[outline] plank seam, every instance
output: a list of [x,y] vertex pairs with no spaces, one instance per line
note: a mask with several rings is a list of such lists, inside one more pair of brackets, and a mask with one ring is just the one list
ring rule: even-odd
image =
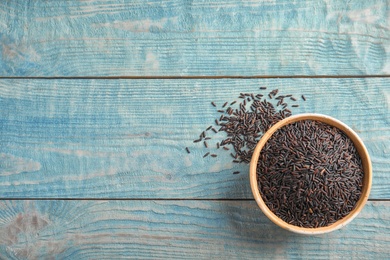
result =
[[242,76],[234,75],[230,76],[224,75],[219,76],[102,76],[98,77],[94,76],[86,76],[64,77],[11,77],[13,76],[0,77],[0,79],[20,79],[33,80],[35,79],[40,80],[44,79],[49,80],[56,80],[60,79],[63,80],[88,79],[102,79],[107,80],[130,79],[271,79],[280,78],[284,79],[315,78],[373,78],[389,78],[390,75],[314,75],[310,76],[306,75],[295,75],[291,76],[281,75],[266,75]]
[[[200,198],[23,198],[25,197],[17,198],[8,198],[0,197],[0,200],[19,201],[34,201],[32,200],[41,201],[50,201],[54,200],[73,201],[254,201],[254,199],[247,199],[239,198],[235,199],[231,198],[221,198],[217,199],[205,198],[206,199]],[[373,202],[390,202],[390,198],[388,199],[368,199],[368,201]]]

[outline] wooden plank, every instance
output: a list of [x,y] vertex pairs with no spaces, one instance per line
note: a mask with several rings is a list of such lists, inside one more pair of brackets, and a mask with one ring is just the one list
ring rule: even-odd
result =
[[370,202],[350,224],[340,230],[320,236],[306,236],[290,233],[276,226],[263,215],[254,201],[56,201],[0,201],[0,257],[8,259],[39,259],[52,257],[56,259],[100,259],[141,258],[216,259],[287,259],[296,258],[319,259],[338,259],[346,257],[357,259],[386,259],[390,253],[390,201]]
[[[308,112],[327,114],[345,122],[358,132],[369,150],[373,163],[373,185],[371,199],[390,199],[390,149],[390,116],[389,112],[390,98],[390,78],[354,79],[247,79],[185,80],[42,80],[0,79],[0,157],[0,198],[176,198],[252,198],[249,185],[247,165],[233,163],[228,151],[214,148],[225,136],[221,133],[214,135],[209,130],[209,150],[203,144],[192,142],[221,115],[209,102],[214,101],[220,108],[225,101],[233,102],[243,92],[267,94],[271,89],[279,88],[280,94],[294,94],[300,107],[292,108],[293,114]],[[207,151],[218,154],[216,158],[202,158]],[[259,90],[259,86],[268,86],[268,90]],[[306,96],[306,103],[300,97],[301,93]],[[187,154],[184,147],[189,147],[191,153]],[[233,175],[234,170],[242,173]]]
[[347,1],[330,0],[326,1],[244,1],[233,0],[215,1],[187,1],[181,0],[147,1],[143,0],[129,1],[104,0],[100,1],[32,1],[17,0],[0,2],[0,76],[66,76],[166,76],[235,75],[240,76],[263,75],[388,75],[390,71],[390,62],[389,6],[387,0]]

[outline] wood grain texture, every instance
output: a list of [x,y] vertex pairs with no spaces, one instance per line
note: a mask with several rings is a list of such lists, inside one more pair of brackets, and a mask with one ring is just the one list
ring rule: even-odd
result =
[[0,255],[2,259],[93,259],[150,258],[207,259],[288,259],[295,258],[318,259],[342,259],[346,257],[356,259],[386,259],[390,253],[390,202],[370,202],[355,220],[340,230],[324,235],[310,237],[291,233],[276,226],[264,216],[253,201],[57,201],[0,201]]
[[390,75],[390,48],[389,4],[387,0],[344,1],[333,0],[321,1],[240,1],[236,0],[208,1],[165,0],[161,1],[119,1],[115,0],[95,1],[40,1],[0,1],[0,76],[67,76],[162,76],[239,75]]
[[[44,80],[0,79],[0,198],[7,198],[177,198],[252,198],[249,185],[249,165],[233,164],[228,151],[215,149],[215,143],[225,138],[223,134],[210,135],[209,150],[200,143],[193,143],[200,133],[213,123],[220,115],[209,102],[214,101],[220,107],[226,101],[236,101],[240,92],[267,93],[272,89],[279,88],[280,94],[294,94],[299,100],[300,108],[291,108],[294,114],[305,112],[321,113],[335,117],[353,128],[363,140],[371,156],[373,164],[373,176],[372,199],[390,199],[390,171],[390,78],[369,78],[365,79],[286,79],[146,80]],[[201,158],[208,150],[217,154],[217,158]],[[268,90],[260,91],[258,86],[268,86]],[[307,97],[306,103],[300,99],[301,93]],[[187,154],[184,147],[189,147],[191,153]],[[232,171],[242,171],[237,175],[233,175]]]

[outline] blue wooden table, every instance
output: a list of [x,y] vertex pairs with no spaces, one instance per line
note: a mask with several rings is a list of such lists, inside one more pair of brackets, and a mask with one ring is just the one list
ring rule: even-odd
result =
[[[390,253],[390,2],[385,0],[329,1],[250,1],[230,0],[212,1],[158,0],[35,1],[0,1],[0,259],[113,259],[128,258],[231,259],[298,258],[319,259],[330,258],[388,259]],[[206,147],[193,142],[203,130],[213,123],[218,114],[210,102],[220,105],[237,99],[240,93],[259,93],[259,85],[297,96],[305,95],[307,101],[299,101],[300,106],[291,110],[293,114],[310,112],[330,115],[346,123],[358,133],[366,145],[373,163],[373,183],[371,195],[365,208],[348,226],[328,234],[309,237],[290,233],[276,226],[263,215],[250,194],[248,164],[234,164],[228,154],[218,150],[212,150],[219,156],[202,158]]]

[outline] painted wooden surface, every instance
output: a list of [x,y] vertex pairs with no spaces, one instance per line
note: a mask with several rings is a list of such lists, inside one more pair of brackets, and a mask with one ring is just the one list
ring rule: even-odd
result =
[[310,237],[290,233],[272,224],[258,209],[254,201],[73,201],[0,201],[0,248],[2,259],[110,259],[113,255],[117,259],[125,258],[206,259],[296,259],[342,259],[346,258],[359,259],[386,259],[390,254],[390,202],[369,202],[359,216],[349,225],[340,230],[325,235]]
[[159,76],[246,75],[388,75],[390,71],[389,56],[390,41],[389,4],[387,0],[345,1],[332,0],[320,1],[289,1],[243,1],[235,0],[213,1],[151,1],[119,1],[115,0],[95,1],[35,1],[16,0],[0,2],[0,76],[67,76]]
[[[202,143],[193,143],[200,133],[213,123],[220,115],[209,102],[213,101],[220,106],[226,101],[233,102],[243,92],[267,94],[271,89],[278,88],[281,94],[294,94],[299,100],[300,108],[291,108],[293,113],[312,112],[333,116],[351,126],[364,141],[372,158],[374,174],[371,199],[389,198],[390,170],[390,78],[342,79],[318,79],[228,79],[202,80],[179,79],[169,80],[43,80],[7,79],[0,80],[1,127],[0,132],[0,193],[2,198],[195,198],[252,198],[249,185],[247,164],[233,164],[229,151],[215,149],[215,144],[225,136],[220,133],[216,135],[210,134],[209,146],[214,148],[206,149]],[[202,158],[207,151],[218,154],[217,158]],[[268,86],[269,90],[259,90],[259,86]],[[233,175],[232,171],[242,171],[240,175]],[[184,147],[189,147],[191,153],[187,154]],[[306,103],[300,97],[303,93],[306,97]]]
[[[33,1],[0,1],[0,259],[118,259],[122,258],[237,259],[343,259],[386,259],[390,254],[390,41],[389,4],[388,0],[344,1],[331,0],[319,1],[242,1],[238,0],[210,1],[97,0],[81,1]],[[345,228],[323,236],[307,237],[289,233],[275,226],[262,214],[252,198],[249,185],[248,166],[233,164],[228,152],[213,149],[217,158],[201,158],[208,151],[204,146],[193,142],[219,115],[209,102],[213,101],[218,105],[236,100],[240,92],[269,93],[258,89],[266,85],[269,90],[278,88],[282,94],[305,95],[308,101],[298,100],[300,107],[291,109],[293,113],[312,112],[330,115],[346,123],[356,131],[366,144],[373,163],[373,185],[369,202],[358,217]],[[210,136],[209,147],[224,137],[220,134]],[[191,153],[187,154],[184,147],[189,147]],[[233,176],[232,171],[242,172]]]

